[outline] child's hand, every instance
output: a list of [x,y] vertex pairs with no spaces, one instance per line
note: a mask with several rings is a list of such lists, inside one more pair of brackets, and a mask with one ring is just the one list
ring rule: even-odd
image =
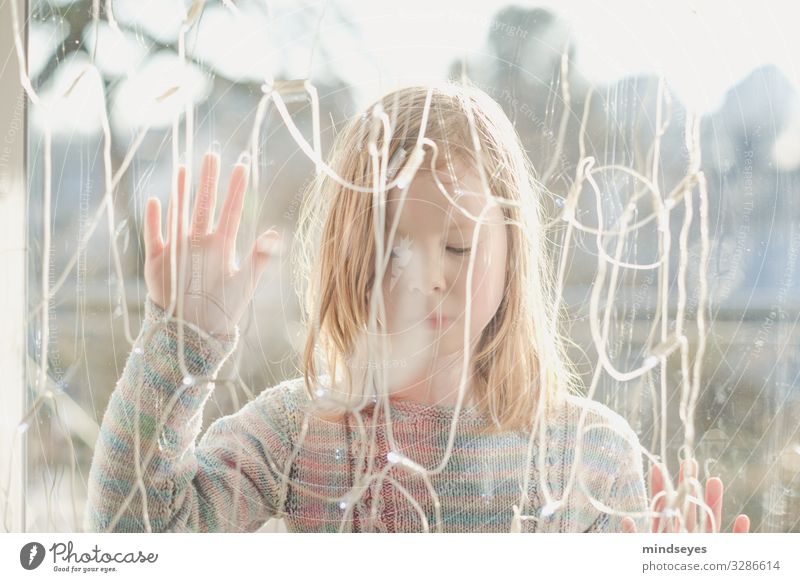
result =
[[[712,510],[717,529],[712,530],[711,519],[705,511],[705,532],[717,534],[722,514],[723,490],[723,483],[719,478],[713,477],[706,480],[705,495],[705,502]],[[664,490],[663,476],[657,466],[653,466],[650,471],[651,493],[651,499]],[[686,531],[691,532],[700,531],[696,529],[698,505],[691,502],[683,519]],[[684,483],[684,475],[688,474],[692,476],[697,476],[697,462],[693,460],[682,461],[679,480],[679,491]],[[749,517],[745,514],[740,514],[736,519],[733,526],[733,533],[748,533],[750,525]],[[680,530],[678,517],[668,518],[664,533],[674,533]],[[636,525],[630,517],[624,517],[622,524],[624,533],[636,533]],[[656,502],[655,510],[662,513],[666,504],[666,497],[662,496]],[[659,517],[654,517],[652,527],[652,533],[658,533],[660,528]],[[701,497],[701,492],[695,492],[694,497]]]
[[[236,239],[241,217],[249,167],[243,163],[235,164],[217,228],[213,229],[213,214],[216,202],[220,161],[216,154],[209,153],[204,156],[200,176],[199,187],[188,230],[181,225],[186,187],[184,166],[179,167],[178,184],[177,235],[172,234],[173,204],[171,198],[168,210],[166,243],[162,239],[160,201],[155,198],[148,199],[145,210],[144,232],[145,252],[145,280],[150,297],[161,309],[167,309],[171,298],[171,253],[175,250],[177,281],[183,281],[183,319],[214,335],[230,335],[249,304],[259,279],[268,263],[273,250],[280,241],[280,235],[274,231],[267,231],[258,238],[251,253],[240,266],[234,264]],[[188,253],[184,275],[180,276],[183,253]],[[177,294],[175,307],[169,315],[175,315],[177,308]]]

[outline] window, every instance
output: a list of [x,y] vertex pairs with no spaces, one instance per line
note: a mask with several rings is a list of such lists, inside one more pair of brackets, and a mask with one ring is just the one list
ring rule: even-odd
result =
[[[749,13],[751,48],[740,46],[743,23],[708,8],[664,5],[657,19],[632,2],[615,18],[600,9],[534,8],[487,1],[466,10],[456,1],[386,8],[370,2],[206,2],[201,12],[179,0],[119,0],[102,4],[97,15],[88,1],[43,0],[2,5],[2,54],[18,63],[10,31],[12,5],[30,10],[18,17],[30,83],[39,103],[25,108],[18,74],[6,66],[0,88],[0,261],[9,278],[2,283],[2,369],[7,371],[1,410],[4,445],[0,450],[4,528],[11,531],[80,531],[88,471],[104,410],[127,359],[144,313],[142,222],[145,199],[155,195],[166,209],[173,169],[181,159],[195,161],[216,142],[222,158],[222,184],[241,152],[256,153],[244,209],[240,257],[258,232],[275,223],[290,233],[297,223],[303,185],[315,175],[309,150],[327,155],[342,124],[394,82],[467,77],[493,98],[510,118],[537,173],[551,234],[548,259],[563,276],[564,331],[575,344],[570,354],[587,386],[600,365],[595,398],[626,417],[651,455],[665,459],[674,474],[689,423],[702,476],[720,475],[726,485],[726,526],[739,511],[751,515],[751,531],[800,532],[800,393],[796,376],[800,238],[796,197],[800,165],[800,114],[792,61],[771,39],[795,19]],[[297,373],[304,337],[288,259],[270,267],[273,284],[259,286],[234,366],[241,381],[230,389],[216,390],[204,411],[204,424],[237,410],[256,392]],[[269,79],[284,83],[285,116],[276,107],[259,108]],[[624,373],[645,366],[649,371],[628,380]],[[706,33],[717,39],[718,53],[703,41]],[[624,237],[616,233],[622,224],[637,226]]]

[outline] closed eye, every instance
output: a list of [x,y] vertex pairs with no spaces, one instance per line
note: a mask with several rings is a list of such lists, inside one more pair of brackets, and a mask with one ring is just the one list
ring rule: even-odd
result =
[[447,250],[454,253],[455,254],[464,255],[462,254],[467,254],[472,250],[468,247],[465,248],[447,247]]

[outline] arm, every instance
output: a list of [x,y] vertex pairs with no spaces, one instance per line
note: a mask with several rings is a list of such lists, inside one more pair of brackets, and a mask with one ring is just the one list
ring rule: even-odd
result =
[[[610,488],[605,504],[616,511],[643,514],[630,516],[641,531],[646,531],[646,525],[650,520],[642,513],[650,510],[644,482],[642,457],[638,436],[629,428],[619,438],[621,445],[621,453],[619,457],[619,471]],[[622,521],[626,516],[603,512],[588,531],[593,532],[623,532]]]
[[[89,476],[88,500],[84,523],[86,531],[254,531],[269,518],[283,510],[279,503],[284,463],[291,449],[289,423],[279,390],[266,390],[236,413],[219,419],[211,425],[196,447],[195,442],[201,428],[203,407],[214,387],[214,383],[185,384],[178,358],[178,323],[173,319],[166,320],[164,313],[148,296],[144,325],[105,413]],[[234,335],[218,343],[195,327],[183,324],[185,365],[192,376],[215,377],[238,341],[238,327]],[[168,322],[145,343],[144,338],[163,321]],[[169,401],[178,392],[182,392],[170,411]],[[136,440],[136,424],[140,433],[138,447]],[[157,430],[162,419],[166,421],[162,430]]]

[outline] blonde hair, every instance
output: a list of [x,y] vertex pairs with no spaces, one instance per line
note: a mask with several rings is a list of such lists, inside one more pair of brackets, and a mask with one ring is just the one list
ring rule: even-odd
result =
[[[331,379],[344,370],[345,384],[352,395],[353,377],[347,364],[368,322],[370,293],[376,280],[376,254],[373,195],[368,190],[373,184],[373,159],[369,151],[370,143],[388,147],[389,160],[401,148],[410,153],[418,143],[421,132],[438,147],[438,158],[451,163],[453,158],[479,160],[492,195],[515,202],[502,205],[506,222],[508,249],[506,288],[496,313],[484,329],[469,362],[479,408],[493,419],[488,431],[531,430],[538,405],[555,404],[567,392],[578,391],[578,380],[567,359],[554,307],[554,280],[543,227],[542,189],[536,181],[535,172],[508,117],[493,99],[473,85],[445,83],[428,86],[408,86],[386,94],[360,115],[350,119],[336,137],[328,164],[344,182],[363,188],[359,192],[320,172],[305,190],[293,255],[296,261],[295,282],[303,308],[303,320],[308,332],[301,364],[309,397],[314,401],[320,381],[315,355],[320,355]],[[389,144],[382,125],[377,132],[369,114],[377,105],[390,119]],[[476,154],[475,140],[481,151]]]

